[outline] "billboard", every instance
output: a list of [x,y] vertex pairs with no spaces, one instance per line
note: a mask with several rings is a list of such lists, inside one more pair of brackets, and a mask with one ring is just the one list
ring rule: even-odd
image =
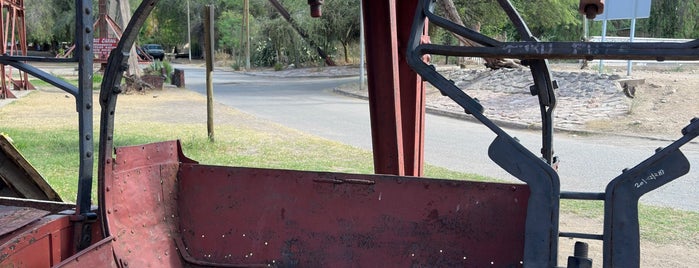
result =
[[[646,18],[650,17],[651,0],[605,0],[604,13],[596,16],[595,20],[599,21],[602,20],[614,20],[625,19],[642,18]],[[637,8],[634,14],[634,6]]]

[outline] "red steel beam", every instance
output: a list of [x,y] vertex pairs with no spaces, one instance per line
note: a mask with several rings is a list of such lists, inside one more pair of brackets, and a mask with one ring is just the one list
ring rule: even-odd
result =
[[[12,56],[19,54],[27,56],[26,32],[23,0],[0,0],[0,10],[2,11],[0,15],[0,29],[2,29],[2,35],[0,35],[0,43],[2,43],[0,50],[0,54],[6,54]],[[7,98],[13,98],[15,97],[10,90],[6,82],[8,81],[18,90],[35,89],[28,81],[28,73],[17,70],[19,78],[15,79],[13,68],[0,65],[0,95],[0,99]],[[11,44],[8,50],[7,44]],[[15,46],[19,42],[19,47]]]
[[369,100],[372,131],[372,141],[374,157],[374,169],[376,174],[388,174],[418,176],[423,176],[424,146],[424,89],[422,81],[408,66],[405,60],[405,44],[409,37],[415,8],[417,4],[416,0],[399,1],[391,0],[381,1],[363,1],[364,21],[366,37],[367,58],[370,63],[367,67]]
[[372,135],[372,141],[375,173],[384,174],[405,175],[403,146],[402,141],[401,108],[398,73],[398,50],[396,30],[396,9],[395,0],[380,0],[376,1],[361,1],[364,14],[364,24],[367,61],[371,63],[367,67],[367,77]]
[[408,64],[406,58],[407,43],[409,39],[413,20],[418,0],[402,0],[397,2],[397,21],[398,59],[401,106],[402,133],[405,173],[408,176],[423,176],[425,119],[425,89],[424,84],[420,76],[411,69]]

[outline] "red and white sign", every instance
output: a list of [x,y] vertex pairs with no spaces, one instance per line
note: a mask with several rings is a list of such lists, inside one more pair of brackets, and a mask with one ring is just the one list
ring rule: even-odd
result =
[[119,40],[116,38],[94,38],[93,41],[93,49],[96,60],[103,61],[107,60],[110,52],[116,47]]

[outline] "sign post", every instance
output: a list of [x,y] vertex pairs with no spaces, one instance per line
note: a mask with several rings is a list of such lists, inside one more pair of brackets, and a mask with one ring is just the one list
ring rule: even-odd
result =
[[[634,42],[636,19],[639,18],[646,18],[650,17],[651,0],[606,0],[604,11],[601,16],[597,16],[597,20],[602,20],[603,22],[602,42],[605,42],[607,24],[607,20],[631,19],[630,42]],[[632,62],[630,59],[627,63],[627,75],[631,76],[631,70]],[[601,73],[603,69],[603,60],[600,60],[599,65],[599,72]]]
[[99,63],[106,63],[110,52],[116,47],[119,40],[116,38],[93,38],[93,49],[95,56],[94,62]]

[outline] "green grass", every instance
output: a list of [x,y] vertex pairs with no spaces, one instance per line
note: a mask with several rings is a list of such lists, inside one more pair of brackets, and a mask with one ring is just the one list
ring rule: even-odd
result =
[[[180,124],[150,123],[144,128],[142,124],[132,123],[118,126],[115,136],[115,146],[135,145],[173,139],[181,139],[185,154],[203,164],[322,171],[368,174],[374,173],[371,152],[335,142],[299,133],[303,138],[288,139],[278,133],[260,133],[249,129],[224,126],[216,127],[216,142],[210,143],[200,124]],[[67,128],[48,131],[29,128],[2,128],[4,132],[12,138],[16,147],[37,169],[55,189],[64,200],[74,202],[77,188],[78,153],[77,130]],[[484,181],[493,179],[478,175],[459,173],[442,168],[428,165],[425,170],[426,177],[461,179]]]
[[[98,90],[101,84],[103,79],[103,75],[99,73],[94,73],[93,76],[93,88],[94,90]],[[34,79],[29,79],[29,82],[36,87],[54,87],[51,85],[47,82],[40,79]],[[71,84],[75,86],[78,86],[78,81],[77,77],[75,78],[70,78],[59,76],[57,76],[58,78]]]
[[[126,114],[119,114],[115,128],[115,146],[134,145],[173,139],[181,139],[185,155],[204,164],[322,171],[369,174],[373,173],[373,163],[371,152],[296,131],[256,119],[239,119],[243,123],[217,125],[215,132],[216,143],[209,142],[204,123],[194,123],[190,124],[132,120],[131,116],[142,115],[141,110],[129,114],[126,106],[121,106]],[[15,114],[36,110],[39,102],[24,102],[35,97],[31,95],[0,109],[0,119],[5,123],[0,130],[10,136],[19,150],[49,182],[64,200],[75,201],[78,164],[78,136],[74,121],[75,117],[60,115],[61,122],[41,117],[34,123],[27,124],[14,121]],[[699,236],[699,213],[641,205],[640,210],[641,235],[646,240],[662,243],[676,243],[681,240],[696,244]],[[561,204],[561,214],[574,214],[586,218],[601,220],[603,216],[603,203],[599,202],[563,200]],[[496,181],[492,178],[456,172],[433,166],[425,165],[425,177],[490,181]],[[137,105],[127,106],[132,109],[139,107],[140,101],[149,100],[147,96],[133,98]],[[54,110],[45,111],[46,116],[56,115]],[[58,93],[58,100],[65,100]],[[56,105],[54,100],[48,107]],[[71,105],[63,109],[75,108]]]
[[[696,239],[699,235],[699,213],[644,205],[639,205],[639,221],[641,237],[650,241],[661,243],[667,243],[686,240],[689,238],[697,242]],[[561,200],[561,211],[571,213],[585,218],[602,220],[604,215],[604,205],[602,201]],[[560,230],[564,232],[570,230]],[[599,230],[600,235],[603,230]]]

